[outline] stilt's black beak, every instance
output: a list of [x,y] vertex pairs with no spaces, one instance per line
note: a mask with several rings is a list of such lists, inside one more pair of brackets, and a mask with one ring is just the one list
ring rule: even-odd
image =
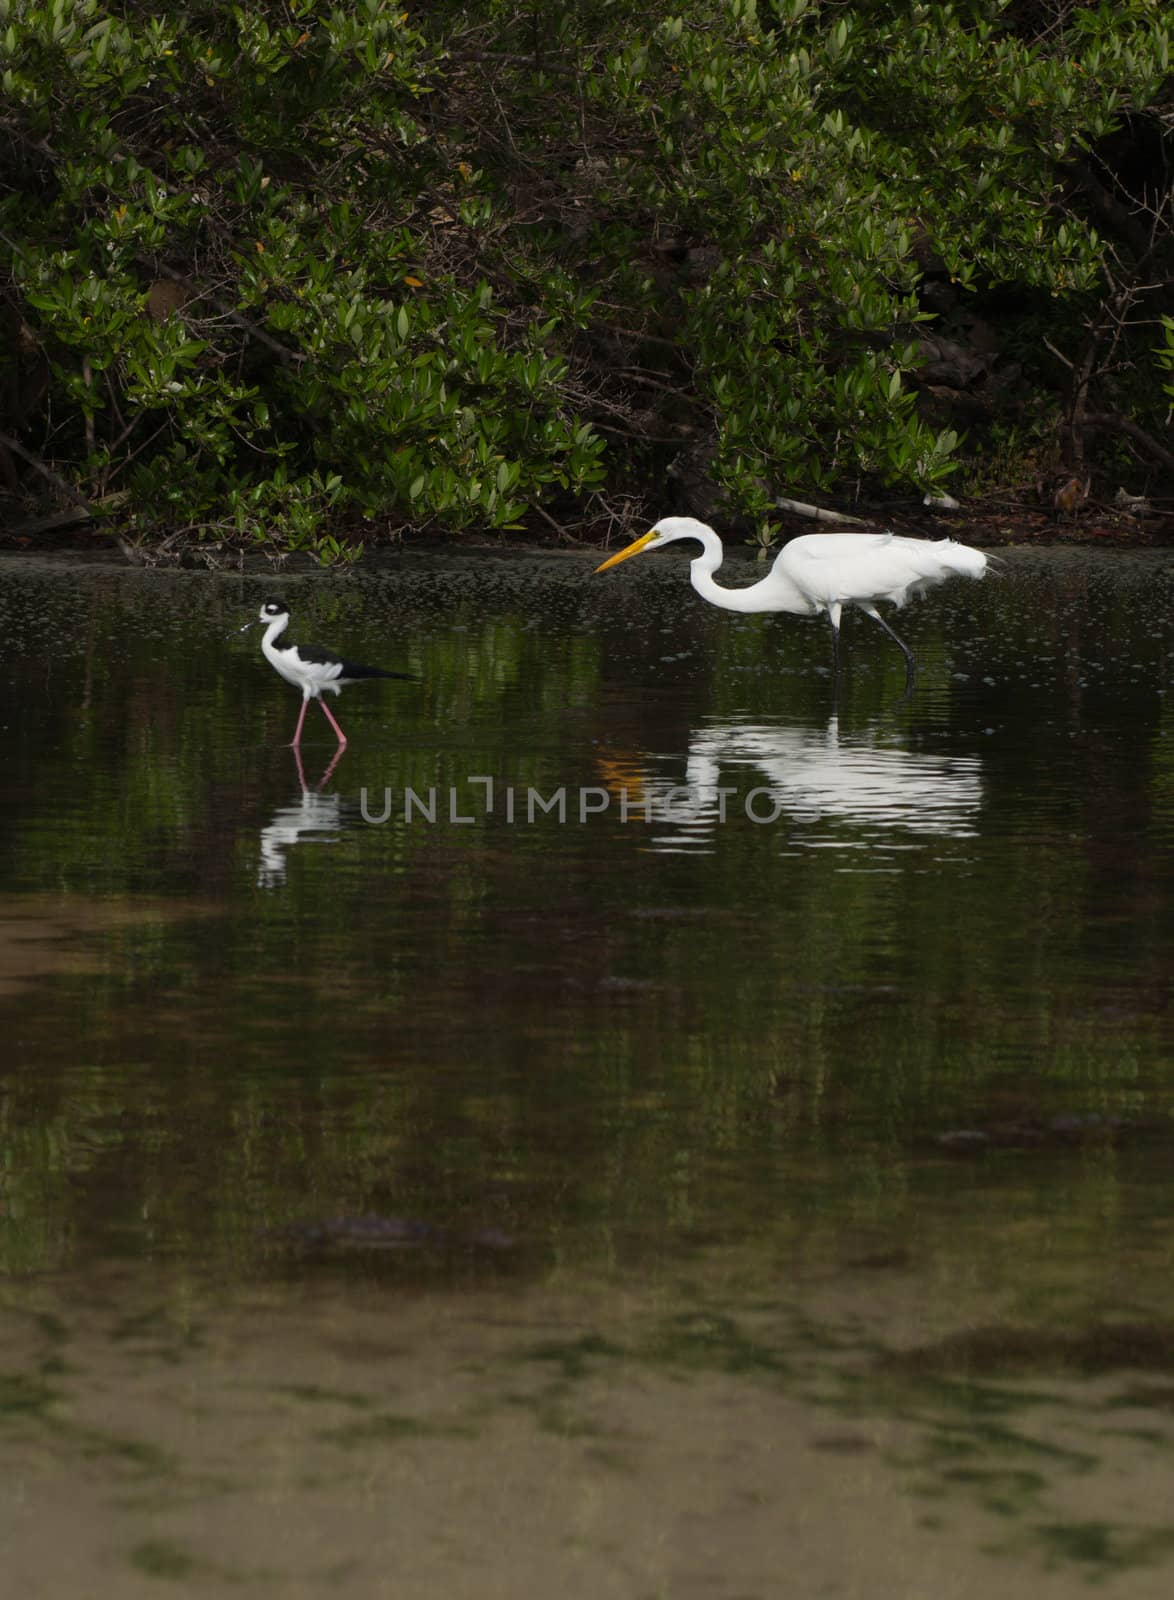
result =
[[229,634],[224,637],[230,639],[246,631],[252,627],[259,624],[262,619],[258,618],[250,621],[239,628],[231,630]]

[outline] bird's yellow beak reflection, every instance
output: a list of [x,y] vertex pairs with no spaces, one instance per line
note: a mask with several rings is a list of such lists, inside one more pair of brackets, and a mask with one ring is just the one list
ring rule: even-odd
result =
[[631,544],[606,560],[595,569],[595,573],[600,573],[643,551],[656,537],[655,531],[646,534],[636,540]]

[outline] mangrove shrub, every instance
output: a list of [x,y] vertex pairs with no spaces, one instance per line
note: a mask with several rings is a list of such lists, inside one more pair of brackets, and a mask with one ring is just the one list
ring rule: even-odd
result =
[[1024,27],[1020,9],[997,3],[852,5],[791,0],[592,0],[578,5],[329,3],[325,0],[259,0],[150,7],[131,0],[0,0],[0,71],[5,178],[0,223],[8,254],[0,464],[21,500],[51,488],[143,540],[216,539],[344,558],[362,538],[404,531],[603,523],[660,505],[683,462],[734,512],[767,527],[774,495],[935,488],[957,467],[966,419],[925,376],[937,333],[964,352],[966,309],[1013,304],[1019,349],[999,353],[1020,407],[1039,401],[1074,440],[1126,411],[1143,439],[1163,404],[1161,311],[1149,299],[1170,269],[1169,216],[1106,164],[1106,143],[1143,121],[1161,144],[1170,127],[1165,9],[1146,0],[1099,8],[1055,6],[1050,27]]

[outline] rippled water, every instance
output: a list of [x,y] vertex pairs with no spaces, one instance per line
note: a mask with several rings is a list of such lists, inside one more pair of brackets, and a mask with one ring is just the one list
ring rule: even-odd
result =
[[[268,579],[9,559],[0,570],[4,842],[0,865],[0,1549],[20,1593],[253,1587],[283,1594],[735,1596],[830,1594],[1068,1595],[1093,1580],[1126,1597],[1167,1594],[1174,1566],[1167,1486],[1174,1374],[1171,1256],[1174,733],[1170,708],[1174,558],[1012,551],[998,580],[941,589],[902,619],[922,672],[907,700],[901,655],[867,618],[846,621],[844,683],[833,701],[827,629],[812,621],[720,615],[694,597],[674,551],[594,579],[587,556],[404,555],[358,574]],[[347,750],[312,707],[299,759],[289,748],[299,700],[235,629],[274,593],[292,605],[295,633],[420,679],[351,687],[337,704]]]

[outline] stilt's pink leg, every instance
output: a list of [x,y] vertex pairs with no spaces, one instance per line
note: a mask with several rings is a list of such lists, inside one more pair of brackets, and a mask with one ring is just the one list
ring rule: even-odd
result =
[[308,700],[304,699],[293,740],[291,742],[293,749],[299,746],[306,710],[308,705]]
[[338,723],[326,704],[324,699],[320,698],[319,703],[323,711],[335,732],[337,736],[339,744],[344,746],[348,743],[346,737]]

